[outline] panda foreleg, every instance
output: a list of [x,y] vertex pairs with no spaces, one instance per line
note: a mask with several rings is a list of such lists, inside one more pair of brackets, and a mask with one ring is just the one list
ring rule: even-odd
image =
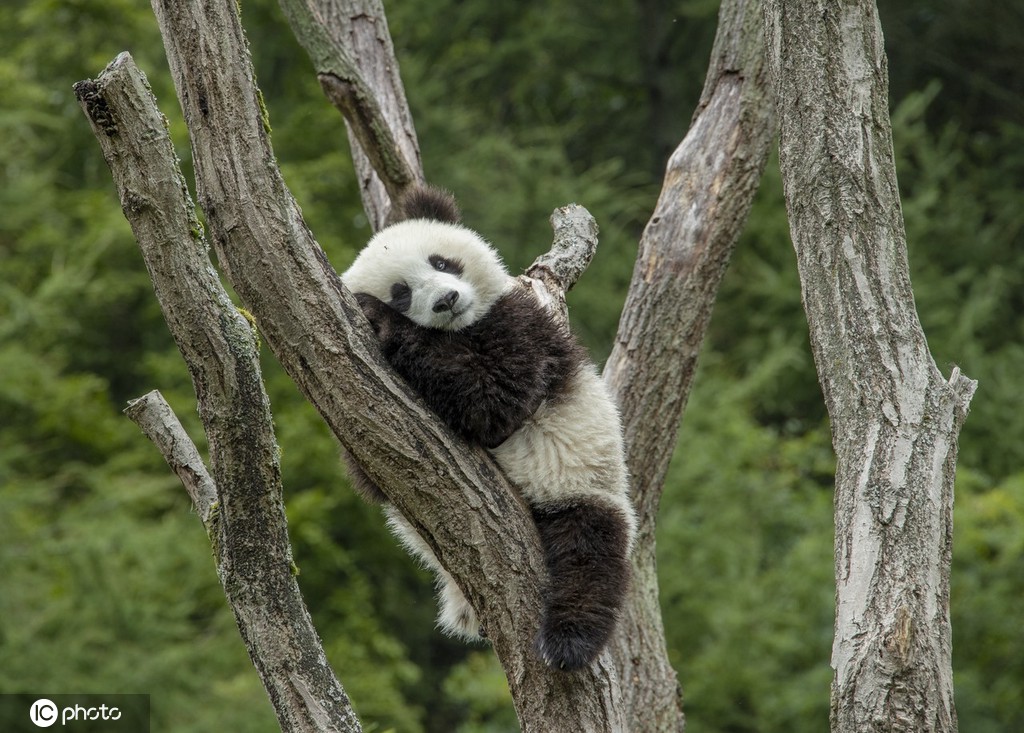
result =
[[379,340],[384,357],[450,429],[469,441],[488,447],[500,444],[529,417],[546,396],[546,385],[543,381],[543,365],[535,363],[521,353],[511,360],[502,339],[488,333],[493,324],[463,331],[443,331],[420,326],[378,299],[365,293],[356,293],[356,298]]
[[628,556],[630,545],[630,525],[619,510],[599,501],[576,500],[571,502],[534,505],[533,515],[540,534],[548,573],[547,584],[543,592],[544,616],[535,646],[545,663],[557,669],[572,670],[589,665],[603,649],[612,634],[629,585],[630,567]]

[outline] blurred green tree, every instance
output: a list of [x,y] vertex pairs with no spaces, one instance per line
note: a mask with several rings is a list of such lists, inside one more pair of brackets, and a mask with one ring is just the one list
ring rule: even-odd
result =
[[[131,50],[163,101],[173,97],[151,10],[127,1],[16,0],[0,6],[0,542],[0,690],[153,692],[154,730],[276,730],[273,715],[236,635],[188,500],[152,449],[118,413],[125,400],[158,385],[198,438],[191,386],[167,333],[102,160],[70,92],[73,81],[93,75],[121,50]],[[826,723],[831,630],[831,452],[822,400],[811,360],[777,169],[771,165],[722,289],[666,490],[659,542],[663,610],[692,731],[820,731]],[[1024,635],[1019,620],[1024,581],[1019,560],[1024,534],[1024,425],[1017,394],[1024,363],[1024,207],[1024,120],[1019,62],[1024,19],[1013,4],[881,0],[889,59],[898,165],[918,309],[938,363],[958,363],[981,384],[961,438],[952,595],[957,706],[962,730],[983,733],[1024,729]],[[547,217],[553,207],[574,199],[588,206],[602,226],[602,250],[570,300],[573,322],[596,355],[608,354],[639,234],[656,196],[666,151],[684,132],[703,79],[718,4],[704,0],[602,4],[409,1],[387,8],[430,178],[458,193],[469,223],[498,244],[513,267],[525,265],[551,241]],[[278,427],[300,581],[318,627],[363,719],[385,731],[513,730],[500,681],[479,652],[447,641],[432,629],[431,583],[394,545],[375,514],[347,491],[333,440],[284,375],[269,360],[264,366]],[[252,0],[242,7],[285,176],[335,264],[347,263],[367,234],[338,117],[327,105],[275,3]],[[169,116],[186,168],[189,154],[180,118]]]

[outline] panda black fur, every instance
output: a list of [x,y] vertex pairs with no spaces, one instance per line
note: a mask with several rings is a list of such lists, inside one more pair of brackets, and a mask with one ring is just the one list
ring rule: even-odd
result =
[[[530,505],[544,548],[548,577],[544,592],[544,617],[536,648],[546,663],[559,669],[575,669],[591,663],[609,639],[629,585],[629,556],[636,532],[617,409],[597,371],[576,339],[508,274],[496,252],[476,233],[458,224],[459,214],[453,198],[435,188],[416,187],[400,203],[402,220],[375,235],[342,278],[374,326],[386,359],[456,434],[487,448]],[[404,544],[438,574],[441,600],[439,624],[447,633],[476,639],[481,631],[473,608],[422,538],[393,507],[386,507],[390,525]],[[350,459],[355,486],[368,500],[384,502],[382,493]]]

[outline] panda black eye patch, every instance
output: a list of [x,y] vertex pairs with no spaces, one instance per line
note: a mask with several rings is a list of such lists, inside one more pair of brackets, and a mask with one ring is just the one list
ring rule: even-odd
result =
[[436,254],[428,256],[428,261],[434,269],[440,272],[446,272],[458,276],[462,274],[464,269],[462,263],[458,260],[447,258]]
[[412,290],[405,282],[396,282],[391,287],[391,295],[390,306],[401,313],[405,313],[411,307],[412,299]]

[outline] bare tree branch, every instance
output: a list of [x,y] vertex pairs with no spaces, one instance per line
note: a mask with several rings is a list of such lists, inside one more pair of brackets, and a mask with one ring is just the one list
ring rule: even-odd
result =
[[541,302],[567,322],[568,316],[565,294],[575,285],[594,257],[598,244],[598,226],[592,215],[582,206],[573,204],[555,209],[550,218],[554,234],[551,250],[537,257],[519,280],[523,285],[530,288]]
[[[347,697],[330,668],[296,583],[285,515],[276,440],[268,400],[263,387],[253,327],[231,303],[209,261],[207,249],[162,116],[146,80],[127,54],[121,54],[96,80],[79,82],[74,88],[108,162],[126,215],[140,246],[166,320],[190,372],[210,446],[217,502],[210,504],[208,479],[194,499],[212,541],[220,580],[242,636],[284,731],[360,731],[360,727]],[[196,456],[185,459],[194,466]]]
[[837,461],[835,496],[837,609],[833,654],[832,731],[955,731],[949,609],[953,487],[958,435],[976,385],[956,369],[949,381],[943,378],[930,355],[914,304],[892,145],[887,70],[877,10],[870,0],[839,3],[830,0],[768,1],[765,8],[766,45],[781,121],[780,162],[814,356],[831,421]]
[[218,506],[217,488],[195,445],[189,437],[170,406],[159,392],[154,390],[130,402],[124,412],[156,446],[165,460],[181,481],[192,500],[201,521],[209,533],[212,526],[211,518]]
[[658,596],[654,538],[660,495],[716,294],[735,243],[745,223],[775,132],[775,120],[763,63],[760,3],[756,0],[725,0],[721,5],[718,30],[702,97],[687,135],[670,158],[660,199],[643,235],[629,291],[612,352],[605,367],[604,377],[618,397],[623,418],[634,501],[640,523],[634,566],[633,598],[616,639],[616,659],[633,730],[682,730],[683,720],[676,676],[668,661]]
[[387,224],[391,200],[395,200],[406,185],[424,179],[418,145],[383,8],[379,0],[280,0],[294,33],[309,55],[326,96],[345,118],[364,206],[375,231]]

